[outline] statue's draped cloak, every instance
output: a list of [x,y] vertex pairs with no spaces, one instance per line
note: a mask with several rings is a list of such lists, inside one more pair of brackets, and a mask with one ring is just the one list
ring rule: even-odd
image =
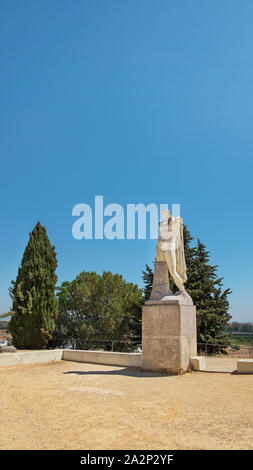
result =
[[[187,281],[185,256],[184,255],[184,245],[183,228],[183,224],[176,219],[172,222],[176,225],[179,224],[179,227],[177,235],[173,242],[170,240],[162,237],[161,230],[159,235],[158,244],[158,250],[161,250],[161,252],[175,250],[176,256],[176,269],[181,278],[183,283]],[[171,230],[168,231],[171,232]]]
[[183,283],[187,281],[186,268],[187,270],[186,265],[184,253],[184,246],[183,229],[183,225],[184,224],[180,223],[180,229],[178,234],[177,237],[179,237],[178,243],[175,245],[177,246],[176,251],[176,265],[178,274],[181,276]]

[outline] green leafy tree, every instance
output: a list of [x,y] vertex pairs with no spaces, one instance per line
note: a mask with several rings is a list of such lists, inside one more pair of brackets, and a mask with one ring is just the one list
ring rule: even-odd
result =
[[[199,239],[197,241],[197,246],[192,246],[193,238],[185,225],[184,227],[184,248],[187,271],[187,280],[185,284],[186,291],[191,296],[196,307],[197,315],[197,341],[199,345],[199,349],[201,349],[200,343],[208,343],[217,345],[209,347],[208,351],[211,353],[224,352],[226,348],[230,343],[230,336],[224,333],[231,317],[228,312],[229,307],[228,296],[231,292],[230,289],[223,290],[223,279],[217,276],[217,266],[212,266],[208,263],[210,258],[209,253]],[[153,270],[146,264],[146,269],[143,273],[144,289],[144,300],[148,300],[151,294],[153,278]],[[173,292],[178,290],[169,274],[170,286]]]
[[38,349],[44,347],[52,337],[52,334],[55,328],[55,321],[57,317],[57,303],[55,295],[55,287],[57,279],[55,272],[57,265],[55,247],[51,245],[45,228],[38,222],[33,230],[29,235],[29,240],[25,250],[23,256],[16,280],[12,281],[12,285],[10,289],[10,294],[13,300],[13,304],[11,314],[11,319],[9,323],[9,329],[13,339],[13,344],[20,349]]
[[126,282],[121,275],[108,272],[103,272],[102,276],[94,272],[89,272],[83,271],[71,282],[65,282],[58,288],[58,299],[59,313],[52,345],[68,345],[73,337],[74,341],[73,347],[88,348],[100,347],[104,349],[111,349],[111,341],[105,340],[113,340],[118,350],[123,350],[125,347],[124,343],[117,343],[121,340],[129,341],[129,348],[136,337],[141,338],[141,318],[142,290],[136,285]]

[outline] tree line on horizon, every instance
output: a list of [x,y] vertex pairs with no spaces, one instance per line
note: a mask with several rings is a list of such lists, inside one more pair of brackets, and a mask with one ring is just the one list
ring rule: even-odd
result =
[[[106,340],[122,341],[117,343],[117,350],[132,350],[141,339],[141,311],[143,303],[149,298],[152,289],[153,271],[148,264],[143,272],[144,290],[135,284],[125,281],[121,275],[105,271],[100,275],[95,272],[83,271],[72,281],[66,281],[56,287],[57,277],[55,273],[57,266],[55,247],[51,245],[45,228],[38,222],[30,234],[15,281],[12,281],[9,291],[12,299],[11,319],[9,323],[9,330],[12,336],[14,346],[20,349],[39,349],[47,347],[66,347],[73,337],[76,347],[111,349],[111,342]],[[227,297],[231,293],[230,289],[223,290],[223,279],[217,276],[217,267],[209,264],[209,253],[198,238],[196,246],[192,246],[193,237],[184,225],[184,245],[188,279],[185,286],[197,309],[197,343],[219,344],[214,351],[219,352],[223,351],[229,343],[229,336],[223,333],[231,317],[228,312],[229,304]],[[170,278],[172,290],[176,290],[172,278]]]
[[226,327],[226,329],[228,332],[253,333],[253,323],[248,322],[242,323],[244,322],[230,322]]

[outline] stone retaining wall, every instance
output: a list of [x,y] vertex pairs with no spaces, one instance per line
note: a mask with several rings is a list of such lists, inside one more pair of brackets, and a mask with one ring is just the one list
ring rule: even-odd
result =
[[26,352],[4,353],[0,353],[0,367],[9,366],[15,366],[36,363],[48,362],[62,359],[63,349],[55,349],[53,350],[36,350]]
[[141,367],[141,353],[134,353],[112,352],[97,351],[83,350],[64,350],[62,359],[67,361],[86,362],[107,365],[111,365],[131,367]]
[[114,352],[73,350],[54,349],[56,350],[40,350],[24,352],[8,353],[0,353],[0,367],[24,365],[29,364],[63,360],[78,362],[86,362],[99,364],[132,367],[141,367],[141,353],[128,353]]

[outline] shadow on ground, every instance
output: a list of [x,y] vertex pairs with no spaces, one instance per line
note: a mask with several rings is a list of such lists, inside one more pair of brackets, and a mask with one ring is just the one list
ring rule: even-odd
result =
[[127,368],[116,370],[107,370],[81,371],[71,371],[63,372],[63,374],[67,374],[88,375],[120,375],[132,377],[139,377],[143,378],[148,377],[168,377],[168,374],[157,373],[153,372],[148,372],[140,370],[141,369],[127,367]]

